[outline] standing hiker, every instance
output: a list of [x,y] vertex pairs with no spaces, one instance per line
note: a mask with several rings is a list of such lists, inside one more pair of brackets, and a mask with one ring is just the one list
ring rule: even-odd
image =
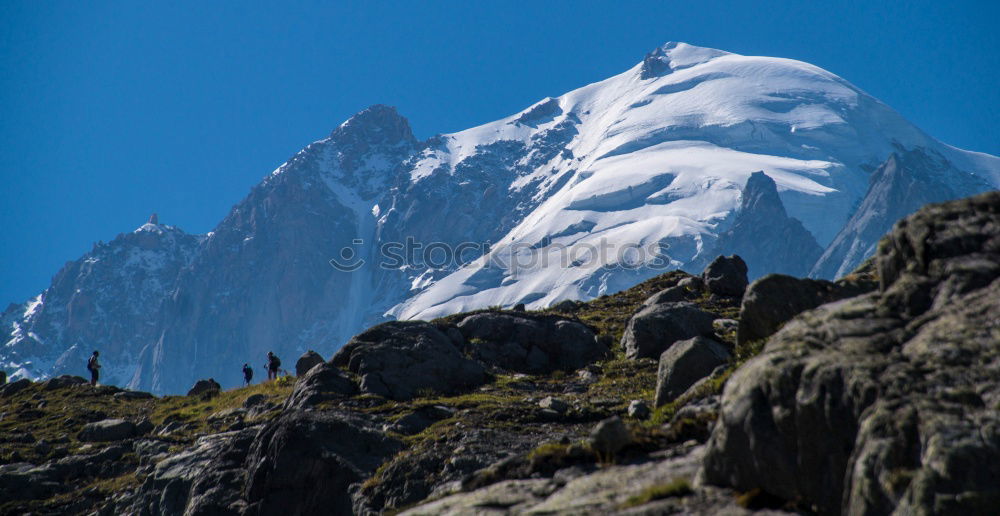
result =
[[278,373],[280,369],[281,361],[273,352],[269,351],[267,355],[267,360],[268,380],[277,379],[278,377]]
[[92,355],[89,359],[87,363],[87,368],[91,374],[91,380],[90,382],[91,386],[96,386],[99,378],[99,370],[101,366],[98,361],[99,352],[95,350]]
[[253,369],[246,362],[242,369],[244,377],[245,382],[245,386],[249,386],[251,382],[253,375]]

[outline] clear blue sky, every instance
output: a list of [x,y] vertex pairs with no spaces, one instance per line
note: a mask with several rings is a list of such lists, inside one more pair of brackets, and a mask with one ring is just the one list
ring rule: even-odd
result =
[[788,57],[807,61],[840,75],[890,105],[935,137],[962,148],[1000,154],[1000,2],[917,1],[877,3],[800,1],[564,2],[203,2],[7,1],[0,5],[0,303],[23,300],[41,291],[65,261],[78,258],[92,243],[138,227],[155,210],[162,221],[192,232],[208,232],[260,179],[309,142],[320,139],[350,115],[376,102],[394,105],[409,119],[418,138],[459,130],[509,115],[539,100],[624,71],[654,47],[672,39],[744,54]]

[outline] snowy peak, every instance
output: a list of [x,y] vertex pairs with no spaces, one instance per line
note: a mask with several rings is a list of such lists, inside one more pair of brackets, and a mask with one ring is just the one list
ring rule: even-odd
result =
[[650,79],[668,74],[673,71],[691,67],[695,65],[707,62],[717,57],[729,55],[729,52],[708,48],[695,46],[680,42],[667,42],[646,55],[642,63],[640,74],[640,79]]
[[363,143],[367,145],[394,145],[400,143],[416,144],[416,142],[407,119],[399,115],[395,107],[376,104],[356,114],[342,124],[331,133],[330,137],[333,141],[342,145],[350,145],[358,143]]

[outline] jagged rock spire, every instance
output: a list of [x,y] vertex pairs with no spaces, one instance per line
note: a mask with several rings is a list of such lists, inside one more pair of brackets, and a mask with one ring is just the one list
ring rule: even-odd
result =
[[157,225],[159,224],[158,220],[158,216],[156,213],[152,213],[149,218],[147,222],[149,224]]

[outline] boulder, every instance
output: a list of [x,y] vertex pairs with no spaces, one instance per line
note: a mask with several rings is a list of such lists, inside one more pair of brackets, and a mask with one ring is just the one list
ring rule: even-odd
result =
[[646,419],[650,416],[650,410],[647,404],[641,400],[632,400],[629,405],[627,411],[628,417],[641,420]]
[[735,372],[725,385],[719,417],[707,446],[702,475],[707,482],[746,491],[756,489],[812,507],[822,514],[984,514],[994,512],[1000,499],[1000,413],[996,409],[1000,400],[1000,303],[1000,192],[991,192],[963,200],[926,207],[898,223],[879,244],[876,259],[881,284],[878,292],[823,305],[794,318],[768,340],[763,352]]
[[352,514],[352,504],[348,489],[352,485],[370,477],[381,464],[403,448],[399,442],[385,436],[373,418],[352,412],[288,411],[258,434],[247,458],[248,469],[245,493],[248,505],[243,514],[252,515],[279,514]]
[[120,419],[106,419],[101,421],[85,424],[78,436],[78,440],[86,442],[106,442],[123,440],[136,436],[136,425],[128,421]]
[[211,434],[201,437],[191,446],[180,452],[167,455],[157,455],[165,452],[170,443],[147,440],[137,441],[134,448],[141,462],[155,463],[151,472],[136,490],[123,493],[113,499],[113,511],[109,506],[107,512],[111,514],[237,514],[243,503],[240,499],[246,476],[245,460],[249,449],[260,430],[256,429]]
[[629,320],[621,341],[627,357],[631,359],[646,358],[655,358],[677,341],[700,336],[712,336],[714,317],[691,303],[682,302],[652,305],[642,309]]
[[601,453],[608,454],[613,454],[632,443],[633,437],[618,415],[613,417],[600,421],[593,429],[590,435],[589,443],[592,449]]
[[702,277],[704,284],[710,293],[728,297],[738,297],[742,296],[748,284],[746,263],[737,254],[728,256],[719,256],[707,266],[703,272]]
[[192,388],[188,391],[187,396],[196,396],[214,392],[217,394],[221,389],[221,385],[210,377],[209,379],[198,380]]
[[660,291],[655,294],[644,301],[642,306],[645,307],[672,302],[678,302],[685,301],[689,295],[689,291],[684,287],[678,285]]
[[844,284],[821,280],[800,279],[778,274],[770,274],[755,281],[749,286],[742,300],[737,338],[739,345],[768,337],[773,334],[786,322],[799,313],[815,308],[823,304],[859,295],[869,290],[854,284]]
[[126,390],[121,392],[115,393],[113,396],[118,399],[130,399],[134,400],[145,399],[152,399],[156,396],[148,392],[140,391],[134,391]]
[[568,404],[562,400],[548,395],[539,402],[539,406],[544,409],[548,409],[560,414],[566,413],[570,408]]
[[399,400],[408,400],[423,394],[453,394],[480,386],[486,381],[486,373],[481,365],[464,357],[449,337],[432,324],[421,321],[393,321],[378,325],[352,338],[331,360],[333,365],[346,368],[361,377],[361,391]]
[[543,374],[558,370],[569,371],[578,369],[607,356],[608,349],[589,328],[581,323],[555,315],[542,315],[487,312],[468,316],[456,325],[466,340],[464,351],[475,360],[487,366],[527,374]]
[[[243,401],[242,407],[248,409],[264,403],[267,401],[267,396],[263,394],[257,393],[249,396]],[[295,392],[293,389],[293,395]]]
[[409,435],[419,433],[437,421],[445,419],[454,416],[455,410],[451,408],[443,406],[424,406],[402,417],[395,422],[392,429],[402,434]]
[[676,399],[695,383],[711,374],[717,367],[726,363],[730,357],[729,351],[721,344],[711,339],[699,336],[676,343],[660,355],[654,406],[659,407]]
[[47,391],[64,388],[76,385],[86,384],[89,383],[86,379],[78,376],[68,375],[61,375],[45,381],[41,383],[42,388]]
[[577,311],[582,303],[569,299],[565,299],[556,303],[549,308],[555,311],[566,313],[571,313]]
[[313,367],[324,362],[324,358],[313,350],[309,350],[298,359],[295,366],[296,372],[296,376],[300,377],[306,374]]
[[[326,400],[340,398],[356,394],[358,389],[354,382],[341,370],[329,363],[322,362],[313,367],[302,377],[297,381],[293,390],[286,402],[286,407],[304,408]],[[251,402],[248,397],[244,405]],[[262,399],[253,403],[258,403],[265,400]]]
[[696,276],[691,276],[683,279],[678,282],[677,286],[683,287],[689,291],[693,293],[699,294],[704,291],[705,287],[704,281],[700,277]]
[[23,377],[22,379],[6,384],[0,389],[0,397],[9,397],[32,385],[32,380]]

